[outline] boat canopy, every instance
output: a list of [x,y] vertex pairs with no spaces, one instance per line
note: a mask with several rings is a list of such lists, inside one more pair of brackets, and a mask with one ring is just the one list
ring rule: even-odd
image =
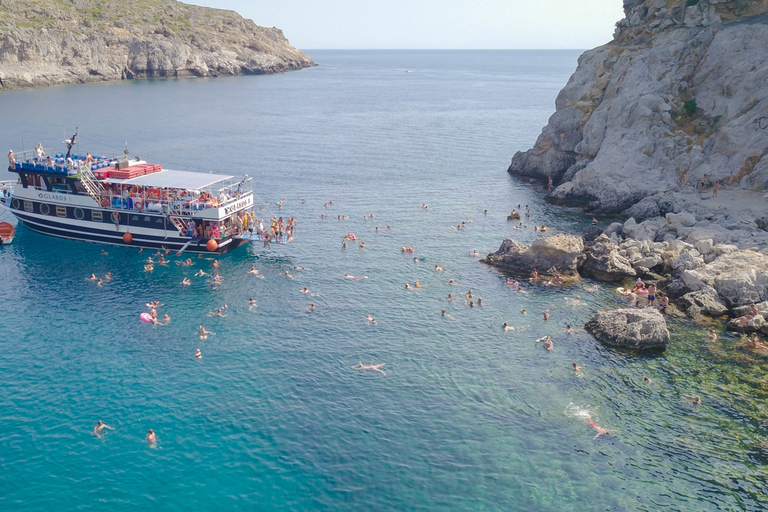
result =
[[144,187],[172,188],[176,189],[197,190],[204,188],[219,182],[233,178],[233,175],[210,174],[188,171],[170,170],[161,170],[161,171],[129,179],[106,178],[102,183],[133,185]]

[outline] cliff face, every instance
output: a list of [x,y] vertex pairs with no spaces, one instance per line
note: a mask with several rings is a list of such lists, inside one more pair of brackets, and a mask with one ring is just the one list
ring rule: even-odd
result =
[[619,213],[646,197],[654,196],[661,200],[664,193],[689,187],[707,174],[707,180],[738,188],[763,189],[768,182],[768,91],[768,0],[623,0],[626,18],[618,23],[613,42],[582,54],[578,67],[556,100],[556,109],[532,150],[514,155],[509,173],[546,180],[551,175],[557,187],[552,194],[553,201],[584,205],[592,211]]
[[170,0],[140,0],[128,2],[117,0],[0,0],[0,89],[72,83],[116,80],[130,78],[207,76],[274,73],[298,69],[315,65],[308,56],[292,47],[280,29],[261,27],[234,12],[188,5]]

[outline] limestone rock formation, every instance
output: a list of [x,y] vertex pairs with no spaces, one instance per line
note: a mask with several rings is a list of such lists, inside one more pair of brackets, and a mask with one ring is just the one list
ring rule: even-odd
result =
[[610,241],[607,236],[601,235],[592,246],[585,259],[580,269],[583,275],[589,276],[602,281],[616,282],[636,276],[636,272],[626,258],[619,254],[618,246]]
[[143,0],[139,2],[121,2],[117,0],[38,0],[31,2],[16,0],[1,0],[0,10],[0,89],[73,83],[117,80],[130,78],[214,76],[275,73],[304,68],[315,65],[310,58],[290,45],[280,29],[257,26],[253,21],[244,19],[235,12],[189,5],[171,0]]
[[621,309],[602,312],[598,313],[585,325],[585,329],[603,343],[612,347],[642,350],[653,349],[664,349],[668,346],[670,339],[670,334],[666,326],[666,322],[663,315],[654,309]]
[[541,237],[528,246],[511,239],[505,239],[497,253],[492,253],[480,261],[514,273],[526,275],[535,269],[542,275],[551,275],[574,276],[578,275],[578,267],[584,257],[582,253],[584,247],[582,238],[570,235],[558,234],[550,237]]
[[[582,54],[575,72],[557,98],[556,109],[532,150],[515,154],[508,172],[545,181],[551,176],[558,186],[551,195],[554,201],[584,205],[588,210],[619,213],[648,198],[653,198],[629,212],[639,221],[682,211],[678,200],[669,197],[670,192],[685,193],[704,177],[728,187],[756,190],[768,186],[768,91],[768,0],[624,0],[625,19],[618,23],[613,42]],[[726,229],[707,237],[719,242],[730,242]],[[684,236],[703,236],[690,227]],[[642,229],[645,237],[651,231]]]
[[711,263],[692,269],[683,271],[681,275],[683,281],[691,292],[711,288],[715,290],[721,301],[731,308],[759,303],[768,299],[768,256],[754,251],[745,250],[727,253],[720,256]]

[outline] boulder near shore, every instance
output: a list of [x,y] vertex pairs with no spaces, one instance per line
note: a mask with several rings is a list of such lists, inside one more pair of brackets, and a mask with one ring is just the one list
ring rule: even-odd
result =
[[649,308],[643,309],[621,309],[599,312],[585,325],[585,329],[591,333],[594,337],[604,344],[611,347],[641,350],[663,350],[668,346],[670,339],[670,334],[667,328],[664,316],[654,309]]

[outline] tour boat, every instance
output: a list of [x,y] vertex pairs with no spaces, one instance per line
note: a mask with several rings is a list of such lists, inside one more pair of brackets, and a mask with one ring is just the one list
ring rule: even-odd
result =
[[[254,202],[251,177],[172,170],[137,159],[129,160],[127,149],[123,159],[71,154],[74,138],[66,141],[68,153],[46,158],[26,151],[19,160],[11,151],[9,155],[9,172],[19,174],[15,184],[4,183],[0,192],[0,203],[8,208],[24,226],[36,232],[60,238],[99,243],[176,251],[225,253],[247,242],[269,238],[272,243],[287,243],[291,241],[290,230],[278,237],[272,232],[250,233],[243,229],[243,216],[252,213]],[[247,221],[253,224],[253,217],[249,216]]]

